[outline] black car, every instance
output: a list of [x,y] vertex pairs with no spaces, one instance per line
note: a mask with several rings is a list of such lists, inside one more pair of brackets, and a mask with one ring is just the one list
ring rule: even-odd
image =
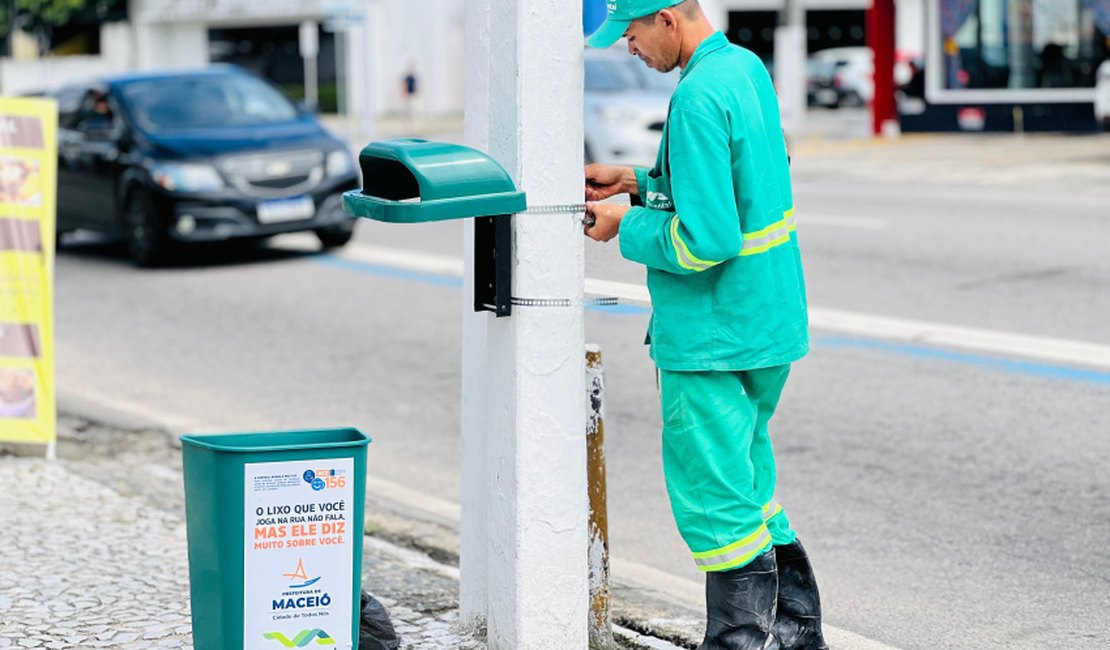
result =
[[342,211],[341,192],[360,187],[357,166],[343,142],[326,132],[311,113],[304,111],[273,85],[234,66],[220,66],[200,71],[118,76],[86,85],[67,87],[54,94],[59,104],[58,234],[85,228],[125,237],[133,261],[142,266],[157,265],[178,243],[264,237],[294,231],[314,231],[324,247],[344,246],[353,236],[354,220]]

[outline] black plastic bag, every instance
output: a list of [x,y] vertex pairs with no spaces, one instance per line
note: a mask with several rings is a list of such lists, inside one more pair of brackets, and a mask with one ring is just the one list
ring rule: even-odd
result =
[[359,634],[359,650],[398,650],[401,643],[387,612],[381,602],[364,590],[361,591],[361,600]]

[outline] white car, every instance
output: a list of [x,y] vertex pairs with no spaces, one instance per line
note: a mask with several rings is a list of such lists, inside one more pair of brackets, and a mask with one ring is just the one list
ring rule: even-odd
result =
[[839,94],[839,104],[847,106],[864,106],[872,100],[874,95],[874,75],[873,54],[869,47],[841,47],[823,50],[813,53],[810,58],[815,62],[835,65],[835,85]]
[[1110,130],[1110,58],[1102,63],[1098,69],[1096,76],[1096,94],[1094,106],[1095,117],[1105,130]]
[[622,46],[604,50],[587,50],[585,56],[584,126],[586,162],[600,162],[619,165],[652,166],[655,161],[671,96],[678,79],[677,71],[664,75],[649,69],[637,58],[629,55]]

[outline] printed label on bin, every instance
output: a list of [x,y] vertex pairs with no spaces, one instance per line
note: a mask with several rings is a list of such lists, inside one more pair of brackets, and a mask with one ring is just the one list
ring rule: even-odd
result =
[[327,646],[351,648],[354,543],[352,532],[353,507],[353,458],[245,464],[244,648],[281,648]]

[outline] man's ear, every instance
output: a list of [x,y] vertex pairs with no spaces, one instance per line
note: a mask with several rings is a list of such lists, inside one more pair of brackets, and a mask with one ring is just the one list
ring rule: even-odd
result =
[[675,12],[671,8],[667,8],[659,11],[656,15],[656,19],[660,26],[667,28],[671,28],[677,25],[677,17]]

